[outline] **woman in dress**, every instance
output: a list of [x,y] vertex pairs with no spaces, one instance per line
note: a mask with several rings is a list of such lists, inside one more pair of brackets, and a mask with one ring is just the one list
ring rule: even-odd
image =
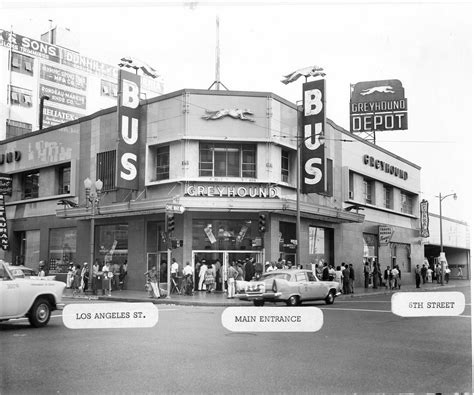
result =
[[215,282],[215,270],[212,265],[208,264],[207,266],[207,270],[205,272],[205,283],[207,291],[207,293],[211,293],[212,289],[213,290]]

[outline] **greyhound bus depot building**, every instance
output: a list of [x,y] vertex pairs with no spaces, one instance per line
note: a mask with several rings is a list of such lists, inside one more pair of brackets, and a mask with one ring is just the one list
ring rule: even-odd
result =
[[[295,262],[297,243],[301,249],[301,264],[306,267],[323,260],[337,266],[344,262],[354,264],[357,287],[363,284],[363,261],[379,260],[381,267],[399,264],[405,284],[414,281],[415,265],[423,263],[423,247],[419,241],[419,211],[420,167],[348,132],[330,120],[326,120],[324,149],[326,179],[325,194],[300,194],[300,240],[296,241],[296,187],[298,136],[298,110],[295,105],[271,93],[185,89],[140,102],[137,177],[139,186],[134,190],[117,188],[117,106],[67,123],[0,142],[1,163],[0,172],[12,176],[12,192],[5,200],[9,247],[3,254],[3,259],[37,268],[39,260],[44,260],[50,273],[64,280],[70,263],[90,262],[92,257],[102,263],[107,255],[116,263],[128,262],[128,289],[143,290],[145,270],[155,263],[160,270],[161,282],[165,281],[168,242],[165,216],[170,206],[175,212],[171,254],[181,265],[189,261],[193,266],[202,259],[211,262],[218,260],[226,267],[233,260],[252,258],[260,262],[275,261],[281,258]],[[85,178],[103,181],[103,187],[94,207],[86,197]],[[230,112],[216,116],[218,109],[247,109],[235,117]],[[391,230],[390,240],[380,240],[380,227]]]

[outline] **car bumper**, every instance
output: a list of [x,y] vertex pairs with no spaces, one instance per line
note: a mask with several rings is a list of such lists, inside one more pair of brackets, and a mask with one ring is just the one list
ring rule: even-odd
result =
[[65,306],[65,303],[60,303],[56,304],[56,310],[63,310]]
[[282,294],[281,292],[277,292],[275,293],[250,293],[240,294],[236,295],[237,298],[241,300],[246,300],[250,301],[257,300],[271,300],[278,299]]

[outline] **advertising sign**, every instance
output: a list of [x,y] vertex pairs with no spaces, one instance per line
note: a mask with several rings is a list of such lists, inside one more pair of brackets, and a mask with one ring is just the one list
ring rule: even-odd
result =
[[350,103],[350,132],[356,132],[384,131],[393,130],[407,130],[407,102],[404,89],[400,81],[395,80],[384,80],[364,82],[358,82],[352,88]]
[[4,195],[0,195],[0,240],[1,248],[6,251],[9,247],[9,241],[8,237],[7,224],[5,208]]
[[393,234],[393,228],[389,226],[380,225],[379,228],[379,244],[381,245],[385,245],[389,244],[392,238]]
[[52,107],[44,106],[43,113],[43,124],[46,126],[52,126],[56,125],[75,120],[76,120],[84,115],[81,114]]
[[117,172],[117,180],[116,184],[118,188],[138,190],[138,162],[139,140],[139,128],[140,110],[139,106],[140,94],[140,76],[120,69],[119,78],[118,113],[118,133],[119,131],[117,151],[118,155]]
[[68,91],[50,86],[40,84],[40,96],[49,96],[49,101],[82,109],[86,109],[86,96]]
[[325,193],[325,146],[318,138],[324,134],[326,117],[325,116],[325,80],[318,80],[309,82],[303,84],[303,109],[301,139],[298,143],[302,154],[302,163],[297,165],[302,166],[302,193]]
[[428,211],[429,207],[429,204],[427,200],[423,199],[420,203],[420,233],[421,237],[426,238],[430,237],[429,228],[429,215]]
[[83,56],[76,52],[61,48],[61,64],[96,75],[112,77],[112,78],[117,79],[118,77],[118,70],[115,66],[108,65],[93,59]]
[[87,87],[87,77],[74,73],[44,64],[41,64],[40,73],[40,77],[41,79],[49,81],[66,86],[81,90],[86,91]]
[[6,195],[11,196],[12,194],[12,175],[1,173],[0,174],[0,195]]
[[0,45],[7,47],[24,54],[34,56],[53,61],[59,62],[60,53],[59,48],[41,41],[32,39],[10,31],[0,29]]

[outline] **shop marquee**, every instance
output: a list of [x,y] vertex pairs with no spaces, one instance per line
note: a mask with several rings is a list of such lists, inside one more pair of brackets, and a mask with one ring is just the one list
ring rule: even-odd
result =
[[265,198],[279,198],[279,188],[271,186],[234,186],[204,185],[188,185],[185,189],[185,195],[193,197],[223,197],[232,198],[236,197]]

